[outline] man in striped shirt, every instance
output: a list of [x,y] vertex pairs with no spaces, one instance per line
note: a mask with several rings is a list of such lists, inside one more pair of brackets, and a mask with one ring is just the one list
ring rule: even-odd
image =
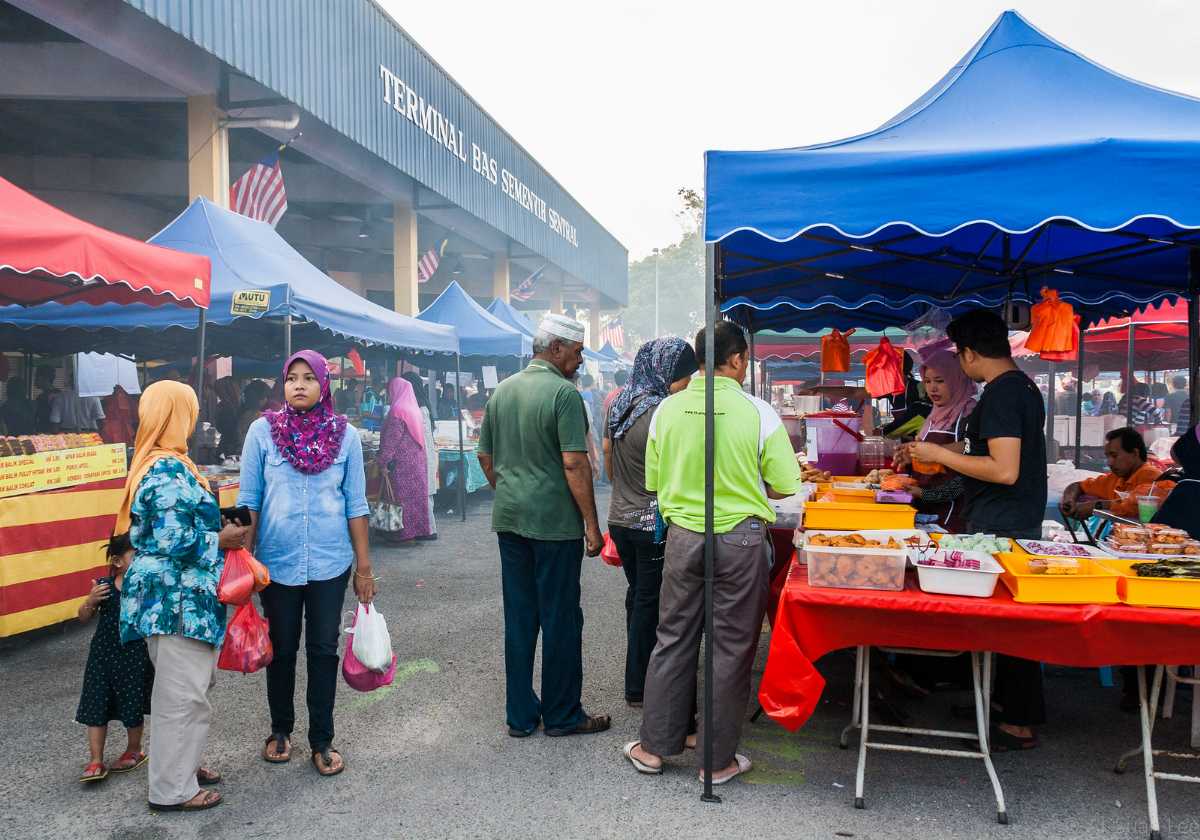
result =
[[[714,531],[717,535],[714,562],[714,731],[699,733],[701,751],[705,737],[713,737],[713,784],[721,784],[750,769],[750,759],[736,753],[750,693],[751,670],[768,598],[771,546],[767,528],[776,518],[769,500],[796,494],[801,474],[786,430],[772,407],[741,390],[750,364],[743,330],[728,321],[716,324],[714,362]],[[701,374],[685,390],[662,401],[651,421],[645,461],[646,489],[657,492],[660,513],[668,524],[657,642],[647,671],[640,741],[626,745],[625,754],[641,773],[661,773],[662,757],[683,752],[694,708],[697,678],[696,667],[703,625],[704,590],[705,384]],[[706,349],[703,331],[696,337],[695,350],[703,374]]]

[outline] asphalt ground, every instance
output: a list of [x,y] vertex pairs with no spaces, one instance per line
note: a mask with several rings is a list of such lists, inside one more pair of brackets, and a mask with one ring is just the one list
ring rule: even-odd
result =
[[[302,698],[298,703],[299,734],[290,765],[267,766],[258,755],[268,731],[264,676],[220,673],[213,697],[216,714],[205,762],[224,773],[225,805],[204,813],[155,815],[147,810],[144,769],[85,788],[76,781],[87,757],[84,729],[73,721],[91,628],[71,624],[0,643],[0,703],[5,761],[0,776],[0,840],[31,838],[146,840],[165,838],[335,838],[339,840],[390,838],[623,838],[637,837],[822,838],[1145,838],[1148,834],[1143,776],[1138,761],[1121,777],[1111,771],[1117,755],[1140,742],[1137,717],[1118,711],[1119,690],[1102,687],[1095,670],[1046,669],[1051,722],[1043,729],[1043,746],[1029,753],[997,755],[996,766],[1009,801],[1010,826],[1000,826],[981,763],[908,754],[871,753],[867,773],[867,810],[852,808],[856,750],[838,750],[837,736],[849,717],[851,653],[833,654],[821,663],[831,681],[816,718],[794,735],[765,719],[746,728],[742,749],[756,763],[752,773],[720,789],[721,804],[702,804],[692,753],[671,760],[663,777],[638,776],[620,755],[621,745],[635,738],[641,713],[623,705],[624,575],[596,560],[584,562],[585,709],[613,715],[612,731],[587,737],[510,739],[504,727],[503,638],[497,550],[484,497],[464,522],[440,516],[441,539],[413,547],[375,547],[375,565],[383,580],[377,603],[388,621],[400,664],[394,686],[364,695],[339,684],[336,741],[349,766],[338,778],[319,778],[308,761]],[[1161,781],[1158,794],[1167,838],[1200,838],[1200,787]],[[922,702],[896,700],[920,725],[953,728],[948,709],[967,695],[945,692]],[[1190,697],[1181,693],[1175,720],[1160,723],[1155,742],[1178,749],[1185,744]],[[110,734],[110,759],[123,751],[124,735],[119,726]],[[755,668],[756,681],[766,661],[766,635]],[[296,697],[305,690],[301,665]]]

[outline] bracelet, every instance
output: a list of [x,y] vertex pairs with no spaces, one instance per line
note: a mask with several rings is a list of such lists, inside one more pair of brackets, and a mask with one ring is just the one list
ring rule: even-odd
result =
[[357,572],[354,573],[356,577],[367,579],[371,579],[377,582],[381,580],[378,576],[361,574]]

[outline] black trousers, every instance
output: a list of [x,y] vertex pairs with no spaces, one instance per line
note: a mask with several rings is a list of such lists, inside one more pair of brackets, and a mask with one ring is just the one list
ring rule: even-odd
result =
[[274,650],[273,660],[267,667],[268,702],[271,715],[271,731],[291,735],[295,725],[294,699],[296,663],[303,621],[308,676],[306,698],[309,721],[309,746],[316,752],[331,745],[334,735],[333,713],[339,663],[338,646],[343,602],[352,568],[337,577],[323,581],[312,581],[300,586],[287,586],[273,582],[259,594]]
[[637,530],[610,524],[610,535],[617,549],[628,584],[625,601],[627,633],[627,647],[624,686],[626,700],[636,702],[643,700],[646,671],[655,644],[659,613],[659,595],[662,582],[665,544],[655,543],[653,532]]
[[[583,614],[580,604],[580,578],[584,549],[583,540],[533,540],[508,532],[498,534],[504,608],[507,724],[514,729],[533,731],[541,720],[547,729],[572,729],[586,719],[581,703]],[[541,698],[533,689],[533,671],[539,631],[542,637]]]

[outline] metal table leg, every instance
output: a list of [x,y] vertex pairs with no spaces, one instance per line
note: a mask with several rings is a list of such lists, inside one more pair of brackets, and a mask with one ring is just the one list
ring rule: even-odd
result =
[[1157,801],[1152,740],[1151,708],[1157,709],[1157,694],[1163,670],[1161,666],[1155,669],[1153,696],[1156,704],[1152,707],[1148,706],[1145,673],[1145,666],[1138,666],[1137,672],[1140,708],[1140,718],[1142,734],[1142,751],[1147,792],[1147,801],[1151,840],[1160,840],[1161,836]]
[[848,745],[850,732],[860,725],[859,716],[861,705],[861,691],[865,650],[864,646],[859,646],[856,650],[855,677],[852,701],[852,714],[850,723],[842,730],[839,741],[840,748],[846,749]]
[[855,800],[855,808],[860,809],[865,808],[864,788],[866,759],[870,728],[869,719],[870,687],[870,647],[860,647],[861,697],[859,708],[860,742],[856,777]]
[[[986,689],[981,687],[980,658],[978,652],[972,652],[973,691],[975,703],[977,728],[980,750],[987,774],[992,785],[997,805],[997,819],[1000,824],[1008,825],[1008,818],[1002,789],[990,756],[989,732],[990,712],[990,678]],[[990,675],[993,655],[989,652],[983,655],[983,672]]]

